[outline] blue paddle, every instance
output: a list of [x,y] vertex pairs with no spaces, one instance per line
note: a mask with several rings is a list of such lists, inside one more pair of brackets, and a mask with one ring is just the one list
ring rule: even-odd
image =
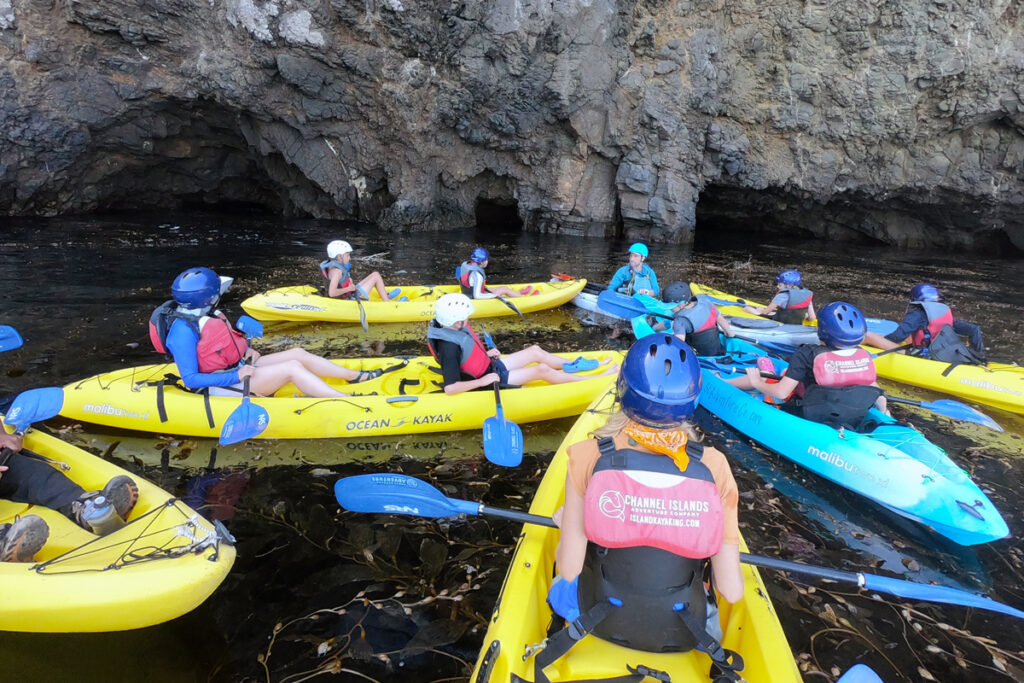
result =
[[[550,517],[492,507],[470,501],[449,498],[428,483],[405,475],[388,473],[351,476],[338,480],[335,485],[335,495],[341,507],[354,512],[404,514],[430,518],[447,517],[460,514],[493,516],[553,528],[558,527]],[[904,598],[984,609],[1024,619],[1024,612],[1002,603],[954,588],[922,584],[860,572],[849,572],[745,553],[741,553],[741,561],[750,565],[822,578]]]
[[[491,462],[502,466],[511,467],[518,466],[522,461],[524,450],[522,429],[515,423],[505,419],[499,389],[500,382],[495,382],[493,386],[495,395],[496,413],[493,417],[487,418],[483,424],[483,441],[485,457]],[[489,348],[495,348],[492,338],[482,326],[485,342]]]
[[250,376],[243,379],[243,396],[241,405],[230,414],[223,425],[219,441],[220,445],[231,445],[257,436],[263,433],[269,424],[269,413],[261,406],[251,403],[249,386],[250,382]]
[[[28,390],[18,395],[4,417],[4,423],[13,426],[17,435],[23,435],[33,423],[51,418],[59,414],[62,407],[64,398],[63,389],[56,387],[47,387]],[[0,465],[4,465],[13,453],[10,448],[3,448],[0,452]]]
[[863,664],[856,664],[840,677],[836,683],[884,683],[877,673],[867,666]]
[[7,325],[0,325],[0,352],[10,351],[23,346],[23,339],[14,327]]

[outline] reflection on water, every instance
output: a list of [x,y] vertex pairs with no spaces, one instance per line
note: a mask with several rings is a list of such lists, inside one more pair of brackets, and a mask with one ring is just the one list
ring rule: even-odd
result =
[[[528,457],[514,472],[484,462],[478,432],[355,440],[254,441],[222,449],[212,440],[139,435],[54,420],[52,430],[186,497],[225,521],[240,541],[237,566],[219,591],[194,613],[168,624],[131,633],[87,635],[5,634],[0,640],[5,672],[16,672],[18,680],[124,680],[142,672],[153,681],[299,680],[317,673],[354,671],[376,680],[426,681],[465,678],[474,660],[518,530],[515,524],[479,518],[449,523],[348,514],[340,512],[330,491],[337,476],[387,470],[430,478],[450,495],[525,510],[547,461],[571,419],[524,426]],[[27,344],[0,359],[2,393],[71,380],[112,369],[154,361],[145,326],[152,309],[168,297],[169,282],[184,268],[200,263],[237,279],[223,306],[234,315],[242,298],[273,286],[318,282],[324,245],[331,239],[346,238],[356,247],[355,275],[379,269],[388,284],[445,282],[478,240],[492,251],[489,279],[527,281],[561,271],[606,281],[625,260],[625,244],[548,235],[455,233],[391,236],[352,224],[211,216],[133,216],[107,220],[13,221],[0,239],[0,323],[17,325]],[[1023,559],[1014,539],[965,549],[765,452],[710,416],[702,418],[710,439],[731,455],[742,495],[741,524],[752,551],[828,566],[876,571],[983,592],[1016,606],[1024,606]],[[653,247],[651,261],[664,285],[679,278],[702,282],[757,300],[769,299],[777,271],[798,266],[820,305],[834,298],[848,299],[877,317],[899,317],[910,286],[922,280],[937,284],[960,315],[983,325],[992,356],[1014,358],[1023,329],[1019,308],[1022,259],[995,261],[822,242],[779,242],[729,235],[696,248]],[[1010,619],[961,609],[869,600],[846,587],[806,587],[774,572],[763,572],[806,680],[834,680],[837,670],[863,658],[888,680],[1020,680],[1024,633]],[[1024,419],[990,410],[1008,431],[999,436],[910,409],[897,408],[975,477],[1006,517],[1014,536],[1021,527],[1021,439]],[[264,351],[300,344],[331,356],[423,353],[418,326],[374,325],[366,335],[355,326],[286,324],[267,327]],[[557,350],[627,345],[605,328],[582,326],[570,309],[489,323],[499,345],[511,350],[536,341]],[[926,392],[890,384],[899,394],[932,400]]]

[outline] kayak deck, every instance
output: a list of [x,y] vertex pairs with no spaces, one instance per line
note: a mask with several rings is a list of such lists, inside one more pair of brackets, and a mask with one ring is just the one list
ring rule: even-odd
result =
[[[408,301],[382,301],[375,289],[368,299],[358,302],[352,299],[331,298],[321,295],[313,286],[292,286],[273,289],[246,299],[241,305],[248,314],[262,321],[321,321],[359,323],[361,319],[360,304],[368,323],[430,321],[434,314],[434,303],[443,294],[461,292],[459,284],[426,286],[401,286],[401,296]],[[552,308],[568,302],[584,288],[587,280],[559,280],[551,282],[519,283],[506,285],[516,291],[528,286],[540,293],[506,299],[507,304],[497,298],[474,300],[474,318],[518,315],[512,306],[523,314]]]
[[[534,681],[534,658],[525,656],[528,647],[544,641],[553,617],[545,599],[554,573],[554,553],[559,537],[559,530],[525,524],[489,626],[472,679],[476,683],[507,683],[519,679]],[[751,683],[784,683],[801,680],[783,631],[760,576],[754,567],[743,565],[745,588],[743,599],[733,605],[719,601],[724,646],[740,653],[746,662],[742,677]],[[629,649],[587,635],[567,654],[545,670],[551,681],[588,680],[627,674],[626,667],[640,664],[668,673],[673,681],[707,681],[711,658],[702,653],[649,653]],[[603,391],[566,436],[540,484],[530,509],[531,513],[549,516],[563,503],[568,446],[589,437],[591,431],[602,424],[613,408],[616,393],[613,385]]]
[[[141,494],[127,525],[101,538],[90,534],[54,509],[0,500],[0,523],[12,522],[16,515],[34,514],[43,517],[49,527],[49,538],[33,563],[0,563],[0,602],[3,606],[2,630],[37,632],[92,632],[126,630],[158,624],[183,615],[202,603],[223,582],[235,559],[235,548],[223,541],[213,524],[145,479],[132,474]],[[110,463],[37,430],[27,432],[23,448],[70,465],[67,475],[86,490],[98,490],[113,477],[127,472]]]
[[[288,384],[271,397],[252,397],[252,402],[266,408],[270,418],[268,427],[259,438],[322,438],[446,432],[480,428],[485,419],[495,414],[493,394],[486,391],[448,395],[439,389],[440,378],[434,358],[422,357],[338,359],[332,362],[356,370],[386,370],[379,378],[352,385],[342,380],[329,380],[330,385],[352,396],[341,398],[313,398],[300,395],[296,386]],[[240,395],[209,396],[210,424],[204,395],[187,391],[167,381],[162,387],[153,384],[178,371],[174,363],[130,368],[102,374],[67,385],[61,414],[72,419],[126,429],[193,436],[218,437],[225,420],[240,404]],[[599,376],[608,365],[576,374],[588,380],[555,385],[537,382],[501,391],[505,418],[519,423],[579,415],[607,381]],[[622,361],[622,351],[594,351],[565,354],[567,361],[580,357],[616,364]]]

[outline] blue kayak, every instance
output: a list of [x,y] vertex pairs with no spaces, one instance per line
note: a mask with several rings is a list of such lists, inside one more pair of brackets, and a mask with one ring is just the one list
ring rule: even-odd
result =
[[[726,342],[731,355],[715,358],[702,358],[703,385],[699,404],[753,440],[828,479],[850,490],[865,496],[898,514],[926,525],[958,544],[971,545],[993,541],[1008,536],[1008,527],[991,501],[960,467],[950,460],[944,450],[928,441],[919,431],[873,409],[868,416],[877,425],[867,433],[840,430],[793,415],[766,403],[759,392],[746,392],[731,385],[719,377],[739,376],[747,366],[755,366],[760,349],[741,340],[731,339]],[[773,357],[776,370],[782,372],[786,363]]]

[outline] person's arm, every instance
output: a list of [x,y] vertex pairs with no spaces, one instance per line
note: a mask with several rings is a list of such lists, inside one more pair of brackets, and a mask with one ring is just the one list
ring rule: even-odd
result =
[[6,426],[1,417],[0,419],[0,448],[8,448],[15,452],[21,451],[22,445],[22,436],[15,434],[6,432]]
[[651,290],[648,295],[655,297],[658,297],[660,293],[660,288],[658,282],[657,277],[653,269],[647,266],[647,268],[651,285]]
[[766,316],[774,315],[775,311],[779,308],[786,302],[786,296],[782,291],[775,296],[767,306],[759,306],[747,305],[743,307],[744,311],[757,315]]
[[716,323],[719,329],[728,337],[734,337],[734,333],[729,322],[724,315],[718,314]]
[[735,543],[723,543],[718,551],[711,559],[713,581],[716,589],[723,599],[734,604],[743,598],[744,590],[744,583],[741,566],[739,545]]
[[913,333],[919,329],[927,326],[927,314],[921,309],[913,306],[905,315],[895,331],[884,336],[886,340],[893,343],[893,345],[885,348],[893,348],[896,346],[907,342]]
[[568,581],[576,579],[582,571],[586,553],[587,541],[584,524],[584,500],[577,490],[569,474],[567,474],[565,488],[565,500],[560,521],[561,532],[555,555],[558,574]]
[[974,351],[983,355],[985,350],[982,337],[981,328],[977,325],[966,321],[958,320],[954,320],[953,329],[956,334],[968,338],[970,347]]
[[816,320],[816,315],[812,301],[808,304],[807,311],[805,315],[805,318],[810,321]]
[[442,371],[442,382],[444,391],[448,396],[469,391],[492,384],[501,379],[496,372],[488,373],[477,379],[463,380],[460,365],[460,348],[455,344],[439,340],[435,343],[439,361]]
[[335,267],[329,267],[330,278],[328,290],[329,297],[339,297],[355,290],[355,286],[351,285],[344,287],[340,286],[341,279],[344,273],[342,269]]
[[761,377],[759,368],[753,367],[746,370],[747,377],[752,388],[772,397],[783,400],[787,399],[798,386],[799,381],[788,376],[784,377],[776,383],[768,383]]
[[473,299],[488,299],[497,298],[495,294],[486,290],[484,286],[484,277],[478,272],[475,271],[470,274],[469,278],[473,293]]
[[223,372],[209,373],[200,373],[196,348],[198,337],[194,330],[185,322],[181,320],[175,320],[172,324],[166,340],[166,346],[173,357],[177,366],[179,374],[185,386],[191,389],[199,389],[212,386],[232,386],[240,381],[237,369]]
[[739,544],[740,537],[738,519],[739,492],[726,457],[722,452],[709,445],[705,450],[704,459],[712,473],[720,498],[723,514],[723,529],[722,544],[719,550],[711,559],[713,583],[721,597],[732,604],[743,598],[744,581],[740,563]]
[[619,268],[615,273],[608,287],[609,290],[617,292],[625,283],[629,277],[628,270],[628,266],[624,266]]

